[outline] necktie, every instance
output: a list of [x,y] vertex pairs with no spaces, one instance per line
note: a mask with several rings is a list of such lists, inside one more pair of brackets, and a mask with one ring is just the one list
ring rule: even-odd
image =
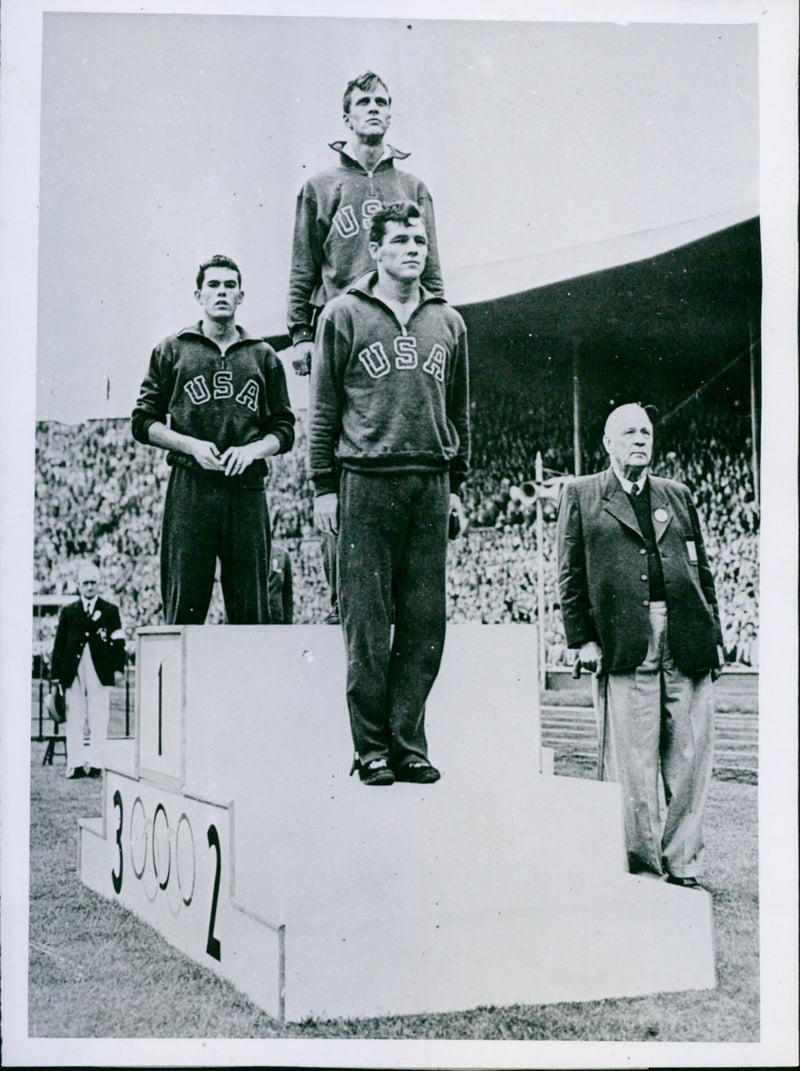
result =
[[631,488],[631,492],[630,492],[633,497],[637,497],[640,493],[640,489],[637,483],[633,483]]

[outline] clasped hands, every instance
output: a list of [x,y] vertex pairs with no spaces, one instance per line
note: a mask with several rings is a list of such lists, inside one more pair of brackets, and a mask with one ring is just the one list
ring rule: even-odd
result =
[[259,441],[240,446],[230,446],[222,454],[213,442],[197,440],[192,450],[192,455],[203,469],[223,473],[227,476],[240,476],[252,462],[263,456],[262,451],[263,444]]

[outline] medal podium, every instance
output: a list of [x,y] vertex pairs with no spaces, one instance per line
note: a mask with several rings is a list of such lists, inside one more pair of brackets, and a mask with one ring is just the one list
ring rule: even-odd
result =
[[448,627],[443,664],[425,713],[430,755],[443,777],[437,784],[366,787],[348,773],[353,756],[345,698],[345,657],[341,630],[330,626],[192,626],[141,629],[138,633],[135,738],[110,756],[104,776],[102,815],[80,821],[79,872],[87,886],[134,912],[192,959],[227,979],[268,1013],[282,1020],[462,1011],[479,1006],[577,1001],[715,986],[710,895],[627,874],[618,785],[551,775],[541,744],[535,630],[532,626],[462,624]]

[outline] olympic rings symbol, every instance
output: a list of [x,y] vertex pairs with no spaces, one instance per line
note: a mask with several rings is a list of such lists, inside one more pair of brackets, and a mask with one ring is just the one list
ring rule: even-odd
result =
[[[155,804],[152,817],[148,818],[145,804],[137,794],[132,805],[127,846],[131,868],[136,879],[142,882],[145,896],[150,903],[154,902],[160,891],[166,893],[168,909],[177,916],[182,904],[188,908],[194,899],[197,874],[197,857],[194,832],[186,811],[181,812],[175,827],[171,827],[165,805],[161,801]],[[217,961],[221,960],[222,942],[214,933],[223,868],[221,843],[217,827],[212,823],[207,830],[208,846],[215,856],[213,884],[207,930],[206,953]],[[121,792],[118,788],[113,795],[113,806],[118,812],[118,823],[115,832],[115,843],[117,850],[118,870],[112,869],[111,878],[115,893],[120,894],[123,882],[124,849],[122,844],[124,806]],[[152,863],[152,878],[148,872],[148,862]]]
[[196,855],[194,834],[191,823],[186,812],[182,812],[175,827],[171,828],[165,805],[160,802],[156,804],[152,818],[148,819],[142,799],[137,794],[131,809],[129,844],[131,867],[136,878],[143,881],[149,861],[159,889],[165,892],[173,874],[183,905],[190,906],[194,895],[196,878]]

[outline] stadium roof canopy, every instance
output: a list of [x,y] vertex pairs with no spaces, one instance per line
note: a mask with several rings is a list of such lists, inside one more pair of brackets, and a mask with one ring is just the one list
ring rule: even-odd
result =
[[[672,397],[700,388],[734,360],[747,354],[752,335],[757,342],[761,295],[760,227],[758,217],[738,212],[623,237],[579,249],[542,253],[533,257],[455,270],[446,280],[449,300],[463,313],[469,329],[472,378],[479,391],[491,390],[491,379],[507,374],[510,380],[527,373],[535,377],[543,359],[569,373],[574,355],[579,355],[586,389],[601,406],[622,393],[651,401],[665,389]],[[307,405],[307,382],[289,373],[293,404],[300,410]],[[277,349],[288,344],[288,336],[272,336]]]
[[461,267],[447,272],[447,300],[459,307],[487,301],[646,260],[695,242],[752,218],[758,214],[755,206],[745,206],[713,215],[616,237],[580,247],[539,251],[533,255],[492,263]]
[[522,361],[538,354],[553,358],[578,352],[585,367],[601,377],[605,367],[613,377],[614,361],[620,361],[635,377],[637,368],[648,378],[662,371],[690,389],[701,385],[737,356],[747,352],[752,333],[757,340],[761,284],[759,222],[755,218],[649,258],[489,300],[459,306],[470,327],[472,353],[496,354]]

